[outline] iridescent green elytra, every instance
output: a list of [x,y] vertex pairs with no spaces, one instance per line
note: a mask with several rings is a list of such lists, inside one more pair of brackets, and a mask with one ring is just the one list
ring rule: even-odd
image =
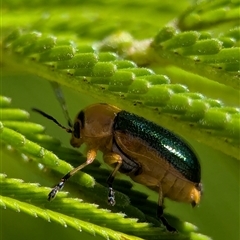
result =
[[114,130],[122,131],[127,133],[142,140],[147,145],[151,148],[155,149],[163,159],[167,161],[171,164],[181,173],[189,180],[193,182],[200,182],[201,170],[199,162],[196,156],[189,146],[185,143],[177,136],[168,130],[144,118],[131,113],[124,111],[120,111],[115,119]]

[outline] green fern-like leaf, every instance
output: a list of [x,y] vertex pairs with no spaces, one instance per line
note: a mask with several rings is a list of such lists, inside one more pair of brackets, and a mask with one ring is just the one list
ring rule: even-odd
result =
[[[239,166],[240,127],[239,76],[239,1],[220,0],[208,1],[195,1],[190,7],[188,0],[177,4],[173,1],[162,2],[116,1],[109,3],[103,1],[79,2],[75,0],[65,1],[14,1],[10,0],[3,3],[4,14],[2,19],[1,50],[2,77],[0,86],[1,94],[13,97],[14,107],[10,108],[9,98],[0,98],[1,107],[1,167],[5,173],[22,166],[21,171],[16,170],[8,177],[22,178],[26,181],[34,182],[35,176],[44,185],[54,184],[64,174],[85,159],[78,153],[62,146],[60,142],[65,140],[65,135],[59,140],[43,133],[43,127],[38,124],[45,120],[28,121],[29,113],[18,108],[28,109],[32,107],[42,108],[56,116],[60,111],[53,99],[52,93],[48,93],[49,86],[43,87],[45,81],[40,81],[36,76],[46,80],[57,82],[65,88],[70,112],[76,114],[80,109],[93,102],[106,102],[143,116],[171,130],[185,138],[194,146],[202,164],[204,191],[203,201],[199,209],[194,210],[196,216],[203,212],[204,220],[197,216],[193,222],[198,222],[199,227],[217,239],[232,239],[237,235],[236,222],[240,220],[236,215],[238,204],[230,206],[229,199],[236,203],[239,191],[237,177]],[[132,184],[120,181],[117,196],[118,205],[112,211],[117,212],[124,212],[130,217],[154,223],[157,196],[143,188],[144,194],[132,190]],[[69,184],[73,193],[76,185],[84,195],[79,196],[86,202],[96,202],[102,207],[108,207],[103,199],[106,194],[105,177],[109,172],[96,163],[79,174]],[[20,153],[19,158],[27,159],[28,165],[32,161],[47,172],[39,178],[41,171],[28,167],[16,160],[15,150]],[[173,218],[173,223],[178,226],[183,237],[197,239],[197,234],[191,235],[192,227],[186,230],[182,223]],[[146,227],[145,235],[141,235],[141,231],[125,232],[131,234],[149,239],[147,231],[153,231],[151,237],[158,235],[150,228]],[[180,216],[186,219],[192,219],[185,208]],[[62,192],[59,196],[59,202],[66,198],[66,193]],[[4,240],[6,235],[12,236],[13,232],[5,229]],[[233,224],[220,221],[231,217]],[[171,205],[172,212],[177,213],[179,208]],[[54,182],[46,177],[58,175]],[[47,132],[52,132],[54,127],[49,125]],[[6,160],[9,156],[14,159],[11,163]],[[25,200],[13,198],[11,202]],[[154,203],[147,200],[149,194]],[[100,225],[100,220],[91,224]],[[112,229],[121,233],[123,229]],[[60,214],[68,215],[67,210]],[[66,239],[59,232],[58,236]],[[60,202],[59,208],[65,204]]]

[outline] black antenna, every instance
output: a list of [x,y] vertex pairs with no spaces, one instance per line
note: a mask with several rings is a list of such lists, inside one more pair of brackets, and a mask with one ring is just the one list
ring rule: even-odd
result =
[[44,112],[38,109],[34,108],[31,109],[36,112],[37,112],[43,116],[51,120],[55,123],[60,127],[63,129],[65,129],[68,133],[72,133],[73,132],[72,128],[67,128],[60,124],[56,119]]
[[66,121],[67,119],[68,125],[72,130],[73,126],[71,119],[70,119],[67,107],[64,96],[59,84],[56,82],[50,82],[57,98],[63,111]]

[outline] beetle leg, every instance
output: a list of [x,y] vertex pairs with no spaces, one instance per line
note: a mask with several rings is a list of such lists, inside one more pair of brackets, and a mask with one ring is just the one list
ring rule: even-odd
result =
[[66,181],[77,172],[93,162],[96,156],[97,152],[96,150],[89,150],[87,154],[87,158],[86,162],[73,169],[65,175],[57,185],[55,185],[55,186],[48,195],[48,199],[49,201],[53,199],[59,191],[63,188]]
[[122,164],[122,160],[121,156],[115,153],[111,153],[103,156],[105,162],[109,164],[110,165],[117,163],[113,171],[110,175],[107,180],[107,183],[109,188],[108,199],[108,203],[112,206],[114,206],[116,202],[115,201],[115,193],[112,187],[113,182],[115,178],[115,176],[117,172],[121,166]]
[[163,196],[161,186],[159,188],[159,197],[158,201],[157,216],[161,221],[164,226],[165,226],[168,231],[172,232],[176,232],[176,229],[170,225],[166,219],[163,215]]

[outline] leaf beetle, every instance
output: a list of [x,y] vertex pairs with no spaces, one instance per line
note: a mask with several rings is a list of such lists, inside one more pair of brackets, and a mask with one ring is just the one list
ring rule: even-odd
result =
[[63,187],[66,181],[77,172],[94,161],[98,151],[103,152],[103,161],[114,168],[107,180],[107,183],[109,188],[108,201],[110,205],[115,205],[115,200],[114,191],[112,186],[114,181],[115,176],[118,171],[127,175],[134,181],[148,187],[158,193],[158,203],[157,216],[161,221],[168,231],[177,231],[167,221],[163,215],[163,203],[165,197],[175,201],[189,203],[194,207],[200,202],[202,192],[201,175],[201,169],[199,161],[192,149],[179,137],[170,131],[144,118],[120,109],[114,106],[104,103],[91,105],[80,111],[77,115],[72,125],[61,90],[57,83],[52,83],[52,85],[68,122],[69,128],[62,126],[56,119],[42,111],[34,108],[33,110],[53,121],[59,126],[72,134],[70,143],[73,147],[78,148],[84,143],[87,145],[87,157],[86,162],[67,173],[48,195],[48,200],[52,200]]

